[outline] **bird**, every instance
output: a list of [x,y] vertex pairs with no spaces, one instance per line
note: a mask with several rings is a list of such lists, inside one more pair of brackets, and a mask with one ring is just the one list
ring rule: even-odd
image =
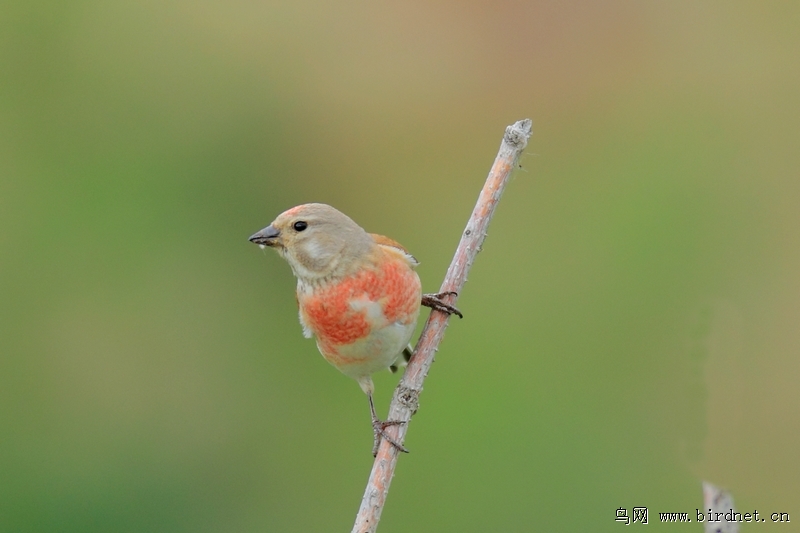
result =
[[385,432],[386,428],[404,422],[379,419],[375,411],[373,374],[387,368],[394,371],[408,361],[412,353],[409,342],[414,332],[422,304],[438,311],[463,317],[458,309],[445,303],[444,298],[451,293],[422,294],[420,278],[414,269],[419,263],[402,245],[390,238],[367,232],[348,216],[328,204],[308,203],[290,208],[279,215],[271,224],[249,237],[249,242],[276,250],[288,263],[297,280],[296,297],[303,334],[307,338],[315,338],[318,350],[329,363],[346,375],[356,380],[368,398],[374,438],[372,452],[375,457],[382,437],[401,452],[409,451]]

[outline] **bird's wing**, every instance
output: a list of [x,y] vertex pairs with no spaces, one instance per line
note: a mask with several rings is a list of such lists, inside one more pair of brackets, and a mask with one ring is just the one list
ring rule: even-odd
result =
[[377,244],[384,247],[392,249],[401,253],[413,267],[419,264],[418,260],[412,255],[398,242],[388,237],[382,235],[371,233],[370,235]]

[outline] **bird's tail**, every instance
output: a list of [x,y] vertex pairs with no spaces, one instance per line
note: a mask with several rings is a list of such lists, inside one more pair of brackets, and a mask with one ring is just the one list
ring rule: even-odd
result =
[[413,353],[413,348],[409,343],[403,350],[401,355],[396,362],[389,367],[390,372],[395,373],[399,370],[400,367],[406,367]]

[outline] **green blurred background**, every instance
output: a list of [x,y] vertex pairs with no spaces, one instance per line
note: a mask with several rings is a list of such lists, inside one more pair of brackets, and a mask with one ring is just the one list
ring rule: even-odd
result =
[[[291,271],[276,254],[262,252],[246,239],[289,206],[312,201],[331,203],[368,229],[399,240],[418,257],[425,291],[437,290],[507,124],[530,116],[535,134],[498,210],[459,304],[467,317],[451,324],[425,387],[383,516],[380,532],[612,531],[617,507],[649,506],[651,529],[701,531],[699,524],[659,526],[656,513],[702,508],[701,479],[731,488],[740,510],[791,512],[792,524],[744,526],[744,530],[798,531],[800,519],[800,61],[800,2],[316,2],[188,1],[86,2],[3,2],[0,26],[0,532],[273,532],[349,531],[372,463],[367,404],[357,385],[324,362],[298,325]],[[397,376],[377,375],[379,409],[384,414]]]

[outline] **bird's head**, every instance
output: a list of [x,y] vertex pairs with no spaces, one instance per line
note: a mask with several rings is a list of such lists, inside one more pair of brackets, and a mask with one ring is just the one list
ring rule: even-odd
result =
[[346,275],[352,269],[359,259],[367,256],[375,245],[373,238],[351,219],[336,209],[326,204],[310,203],[294,207],[281,214],[268,226],[250,237],[250,241],[263,247],[267,246],[275,249],[287,260],[297,278],[306,282],[313,282],[321,279]]

